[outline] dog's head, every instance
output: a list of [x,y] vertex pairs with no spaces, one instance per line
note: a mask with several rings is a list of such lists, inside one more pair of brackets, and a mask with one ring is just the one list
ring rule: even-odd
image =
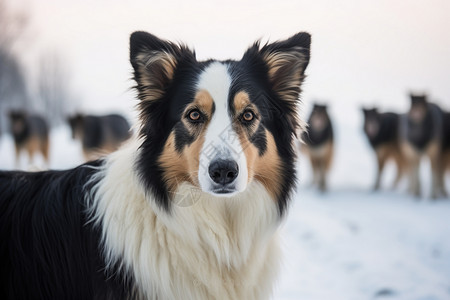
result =
[[315,103],[312,110],[308,121],[308,125],[310,129],[317,132],[321,132],[326,129],[329,123],[330,123],[330,119],[328,114],[327,107],[326,105],[320,104]]
[[138,92],[141,127],[140,134],[142,142],[138,164],[140,175],[147,188],[155,194],[158,202],[164,209],[170,209],[170,196],[182,182],[188,182],[202,191],[219,197],[230,197],[245,190],[252,181],[259,181],[273,197],[282,213],[295,181],[295,165],[294,137],[300,128],[297,111],[301,86],[310,55],[310,34],[299,33],[284,41],[263,45],[258,42],[248,49],[240,61],[197,61],[194,52],[184,46],[165,41],[145,32],[136,32],[131,35],[130,46],[130,57]]
[[26,129],[27,123],[26,119],[27,117],[27,113],[23,111],[19,110],[14,110],[9,112],[10,125],[11,131],[13,135],[17,135],[23,133]]
[[423,94],[410,94],[411,104],[410,111],[409,109],[408,115],[409,119],[414,122],[419,123],[424,119],[428,111],[428,103],[427,96]]
[[83,127],[83,115],[79,114],[75,114],[75,115],[70,116],[67,118],[67,122],[71,129],[73,139],[81,139],[82,135]]
[[377,108],[362,108],[362,110],[364,117],[364,127],[363,125],[364,131],[370,139],[374,138],[377,135],[381,126],[380,122],[380,115]]

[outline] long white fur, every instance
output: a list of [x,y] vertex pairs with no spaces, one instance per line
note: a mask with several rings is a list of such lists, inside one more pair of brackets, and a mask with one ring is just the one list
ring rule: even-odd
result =
[[[200,156],[200,163],[198,176],[200,184],[203,190],[208,191],[213,190],[213,182],[209,175],[208,170],[211,161],[218,155],[223,159],[233,160],[237,162],[239,169],[239,173],[235,181],[235,186],[236,192],[241,192],[245,190],[247,185],[248,177],[247,163],[240,140],[232,127],[232,121],[228,109],[228,102],[231,79],[226,65],[219,62],[215,62],[209,66],[201,75],[197,87],[200,90],[205,90],[209,92],[215,104],[215,112],[207,129],[203,146]],[[227,195],[230,196],[237,193],[231,193]]]
[[229,198],[217,197],[201,191],[185,182],[181,185],[174,197],[199,197],[190,201],[194,204],[187,207],[173,206],[170,214],[160,209],[156,204],[151,193],[146,192],[133,166],[139,152],[140,141],[135,139],[125,147],[110,156],[101,174],[102,178],[96,186],[92,210],[93,214],[92,218],[102,228],[104,252],[108,265],[118,264],[133,277],[136,283],[136,290],[143,299],[266,299],[271,296],[272,286],[278,270],[279,260],[278,236],[277,231],[279,220],[276,203],[261,184],[257,182],[251,182],[245,191]]

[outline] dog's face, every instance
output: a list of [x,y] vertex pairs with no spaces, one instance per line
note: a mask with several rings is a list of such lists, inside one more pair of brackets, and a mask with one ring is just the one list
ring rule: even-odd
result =
[[68,117],[67,119],[67,123],[68,123],[71,129],[73,139],[81,139],[83,126],[83,116],[79,114],[76,114],[76,115]]
[[411,120],[416,123],[420,123],[425,117],[427,113],[428,109],[428,103],[426,95],[416,95],[412,94],[410,95],[411,101],[411,107],[408,114],[410,119]]
[[26,128],[26,113],[19,111],[11,111],[9,114],[10,121],[11,127],[11,131],[15,136],[24,132]]
[[295,180],[293,138],[299,127],[297,108],[300,88],[309,59],[310,36],[306,33],[300,33],[285,41],[261,46],[257,42],[248,50],[240,61],[214,61],[198,62],[193,52],[185,47],[161,40],[145,32],[136,32],[130,38],[130,57],[138,90],[141,124],[140,135],[143,140],[138,165],[142,179],[164,208],[169,209],[171,194],[175,192],[179,184],[187,182],[207,193],[217,196],[228,197],[244,191],[253,180],[260,181],[278,203],[281,213]]
[[309,122],[308,121],[310,130],[316,131],[317,132],[321,132],[326,129],[330,121],[326,105],[314,104],[313,108],[310,115]]
[[376,108],[372,108],[368,109],[364,108],[362,109],[364,116],[364,131],[367,135],[370,138],[374,138],[378,133],[381,125],[380,122],[380,116],[378,111]]

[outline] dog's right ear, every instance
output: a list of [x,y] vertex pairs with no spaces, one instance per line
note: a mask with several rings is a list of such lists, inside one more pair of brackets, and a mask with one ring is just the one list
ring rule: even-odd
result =
[[134,32],[130,38],[130,61],[134,69],[134,78],[137,84],[137,88],[139,95],[139,99],[143,101],[152,101],[160,99],[171,82],[173,78],[176,69],[181,60],[186,59],[195,60],[195,53],[183,45],[179,45],[166,41],[162,40],[155,36],[146,32]]

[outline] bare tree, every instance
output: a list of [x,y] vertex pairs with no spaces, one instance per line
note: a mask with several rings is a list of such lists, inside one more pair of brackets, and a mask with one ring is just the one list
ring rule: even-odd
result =
[[44,110],[43,112],[49,122],[53,125],[59,125],[70,110],[69,80],[69,73],[63,59],[55,52],[46,52],[46,54],[42,56],[39,62],[39,70],[37,82],[38,86],[38,94],[41,106]]
[[25,31],[29,19],[27,14],[23,12],[13,12],[8,6],[5,0],[0,0],[0,133],[7,125],[5,115],[8,110],[14,107],[25,106],[28,101],[27,84],[19,62],[13,50],[16,43]]
[[0,0],[0,44],[3,47],[12,47],[24,32],[29,20],[28,14],[23,11],[17,12],[12,12],[7,5],[5,0]]

